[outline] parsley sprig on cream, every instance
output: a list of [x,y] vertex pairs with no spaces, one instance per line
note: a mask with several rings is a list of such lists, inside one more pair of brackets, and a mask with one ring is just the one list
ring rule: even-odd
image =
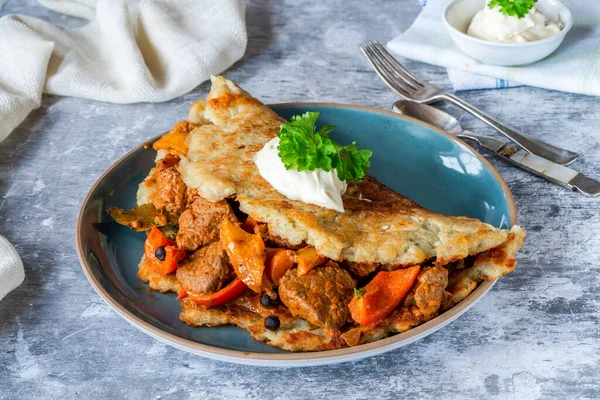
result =
[[506,15],[511,16],[517,16],[519,19],[525,17],[533,7],[537,0],[490,0],[488,4],[488,8],[492,9],[496,6],[498,6],[500,12]]
[[292,117],[290,121],[282,125],[277,133],[280,140],[278,148],[278,154],[287,170],[294,169],[300,171],[321,169],[327,172],[335,169],[340,180],[348,182],[353,181],[358,181],[366,175],[370,164],[369,160],[373,151],[365,149],[359,149],[354,141],[345,147],[328,137],[335,127],[331,125],[327,125],[317,131],[315,125],[319,112],[308,112],[304,114]]

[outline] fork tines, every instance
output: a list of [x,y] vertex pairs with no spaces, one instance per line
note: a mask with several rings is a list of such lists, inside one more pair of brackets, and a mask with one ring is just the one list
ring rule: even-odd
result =
[[417,90],[427,86],[407,70],[377,41],[372,41],[362,46],[361,50],[367,59],[371,64],[380,78],[395,92],[402,97],[406,98],[410,98],[412,93]]

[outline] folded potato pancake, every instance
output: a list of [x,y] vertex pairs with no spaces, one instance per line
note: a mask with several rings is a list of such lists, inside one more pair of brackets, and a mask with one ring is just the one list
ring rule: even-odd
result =
[[[219,237],[218,223],[225,218],[236,224],[240,214],[261,225],[255,229],[271,246],[294,250],[303,246],[313,246],[318,254],[332,260],[312,271],[314,282],[321,282],[326,274],[344,278],[343,292],[347,293],[351,284],[359,286],[379,270],[390,270],[421,264],[421,270],[405,299],[390,315],[372,326],[359,326],[348,317],[344,297],[331,286],[323,299],[308,299],[301,296],[318,296],[318,283],[310,283],[307,277],[297,279],[294,271],[287,271],[294,282],[284,289],[289,308],[280,302],[271,307],[262,306],[259,294],[248,290],[234,301],[214,307],[200,306],[189,298],[183,298],[180,319],[191,326],[236,325],[246,329],[254,339],[291,351],[312,351],[334,349],[368,343],[411,328],[431,319],[468,296],[482,280],[494,280],[512,271],[516,265],[515,252],[523,246],[525,234],[519,226],[504,231],[473,218],[449,216],[428,211],[369,176],[349,185],[343,197],[345,213],[287,199],[260,176],[252,158],[276,133],[285,120],[232,82],[222,77],[213,77],[211,90],[205,101],[197,101],[190,110],[189,120],[179,123],[159,141],[156,167],[140,185],[137,195],[138,205],[153,204],[159,209],[180,214],[177,245],[188,252],[181,282],[175,273],[162,275],[152,271],[144,256],[139,265],[138,277],[156,291],[184,293],[186,287],[224,287],[228,280],[219,276],[204,276],[215,271],[224,276],[223,268],[211,268],[208,261],[200,258]],[[281,323],[277,330],[266,329],[264,321],[267,316],[276,316]],[[219,263],[227,263],[225,255],[219,255]],[[328,315],[325,307],[334,308]],[[192,282],[197,277],[203,281]]]

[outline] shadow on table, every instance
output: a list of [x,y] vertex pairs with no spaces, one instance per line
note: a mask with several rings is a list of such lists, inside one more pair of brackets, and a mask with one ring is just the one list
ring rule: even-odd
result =
[[230,70],[235,70],[243,68],[249,60],[262,53],[263,50],[269,46],[273,38],[273,23],[272,19],[274,14],[272,11],[271,0],[252,0],[248,2],[246,12],[246,24],[248,37],[248,41],[246,51],[243,57],[230,68]]
[[[20,125],[14,129],[4,141],[0,143],[0,168],[2,168],[0,176],[0,195],[2,200],[0,203],[0,221],[4,220],[6,211],[3,206],[10,193],[11,186],[17,183],[12,179],[8,179],[11,173],[28,160],[28,157],[37,152],[45,143],[44,133],[49,131],[41,123],[48,111],[59,99],[54,96],[44,95],[41,107],[32,111]],[[2,224],[0,234],[8,227]]]
[[17,190],[21,192],[29,190],[25,185],[30,185],[33,192],[33,182],[27,180],[22,176],[16,176],[12,175],[33,158],[34,154],[43,150],[43,146],[48,144],[48,140],[45,136],[48,131],[47,126],[41,123],[49,121],[45,117],[50,107],[60,99],[52,96],[45,96],[42,103],[42,107],[32,111],[25,121],[18,126],[0,145],[0,234],[8,239],[16,248],[24,264],[26,277],[24,282],[17,288],[0,301],[0,336],[4,329],[14,325],[14,320],[23,314],[31,300],[39,296],[38,292],[42,282],[33,262],[28,261],[33,259],[27,256],[37,250],[27,245],[20,245],[18,238],[24,236],[23,228],[15,218],[10,218],[11,213],[22,215],[24,209],[33,205],[27,203],[25,195],[24,201],[14,202],[10,200]]

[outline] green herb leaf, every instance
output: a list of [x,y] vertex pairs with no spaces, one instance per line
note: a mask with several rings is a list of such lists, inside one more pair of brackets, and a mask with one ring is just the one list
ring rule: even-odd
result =
[[370,162],[369,160],[372,155],[372,151],[367,149],[358,149],[355,142],[352,142],[352,144],[345,146],[343,150],[343,157],[341,161],[341,168],[338,168],[338,175],[341,180],[349,181],[352,180],[357,181],[364,177],[370,166]]
[[175,240],[179,230],[179,226],[177,223],[173,223],[169,222],[167,225],[160,228],[163,233],[167,237],[172,240]]
[[358,300],[363,297],[366,293],[366,289],[364,288],[362,288],[358,289],[354,288],[354,297],[357,301]]
[[328,137],[333,130],[334,125],[327,125],[316,132],[315,124],[319,114],[318,112],[308,112],[302,115],[294,115],[288,123],[281,125],[277,134],[280,139],[280,143],[278,147],[278,154],[287,169],[296,169],[300,171],[308,170],[313,171],[319,168],[327,172],[336,169],[340,180],[348,181],[357,181],[366,175],[370,164],[369,159],[372,155],[372,151],[358,149],[355,142],[345,147]]
[[488,3],[488,7],[491,9],[497,6],[499,7],[499,11],[504,14],[510,16],[517,16],[519,19],[524,17],[531,9],[538,0],[492,0]]

